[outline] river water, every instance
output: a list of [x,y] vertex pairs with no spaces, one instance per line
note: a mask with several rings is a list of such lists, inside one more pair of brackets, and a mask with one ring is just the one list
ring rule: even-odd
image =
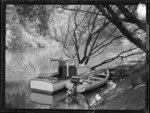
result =
[[[18,108],[45,109],[83,109],[87,107],[86,102],[87,98],[92,98],[93,95],[95,95],[100,92],[102,88],[99,88],[91,92],[89,92],[85,94],[80,94],[72,103],[68,104],[65,101],[66,96],[66,92],[62,91],[58,93],[53,95],[49,95],[41,94],[33,92],[30,91],[29,83],[31,79],[35,78],[40,75],[38,74],[44,73],[48,73],[48,67],[49,63],[48,62],[50,57],[53,58],[65,57],[65,56],[61,49],[54,47],[50,47],[52,48],[43,49],[13,50],[6,50],[6,54],[5,55],[6,59],[5,72],[5,96],[6,108]],[[118,45],[116,46],[112,46],[106,50],[103,54],[91,59],[89,62],[89,65],[94,65],[108,58],[112,57],[117,53],[118,53],[123,50],[126,46],[122,45]],[[116,64],[120,61],[118,59],[110,64],[104,65],[103,68],[106,67]],[[57,68],[57,63],[56,65],[54,64],[51,69],[51,72],[55,72],[57,71],[56,66]]]

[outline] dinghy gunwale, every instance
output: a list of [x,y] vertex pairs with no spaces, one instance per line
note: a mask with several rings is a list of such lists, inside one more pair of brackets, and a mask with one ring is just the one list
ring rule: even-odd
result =
[[[106,67],[105,72],[106,72],[105,76],[106,74],[105,78],[102,78],[102,80],[100,80],[96,82],[96,81],[91,84],[85,84],[87,85],[83,84],[78,84],[77,88],[81,88],[81,89],[84,88],[83,92],[87,91],[93,88],[91,87],[94,87],[95,88],[100,86],[107,82],[107,81],[109,77],[110,72],[109,71]],[[89,74],[93,74],[100,71],[103,72],[101,71],[105,69],[103,69],[101,70],[93,71],[93,72],[86,74],[80,77],[82,78],[84,76],[88,75],[89,77]],[[68,84],[70,84],[71,87],[72,84],[69,80],[67,84],[66,82],[66,87],[68,90],[67,85]],[[90,80],[89,82],[91,82]],[[91,75],[91,77],[92,77],[92,76]],[[83,79],[83,81],[84,81],[84,80]],[[100,81],[101,81],[101,82],[100,83]],[[77,89],[77,90],[78,90],[79,89]]]

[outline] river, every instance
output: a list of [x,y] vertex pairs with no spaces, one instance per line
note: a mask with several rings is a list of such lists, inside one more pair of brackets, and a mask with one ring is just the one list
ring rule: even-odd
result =
[[[66,57],[60,48],[50,47],[52,48],[42,49],[37,49],[17,50],[6,50],[5,55],[6,59],[5,72],[5,94],[6,108],[21,108],[26,109],[24,108],[39,109],[83,109],[86,105],[83,101],[87,100],[83,98],[90,98],[101,90],[100,88],[89,93],[78,96],[80,98],[78,98],[70,104],[64,104],[65,102],[66,93],[67,92],[63,91],[54,95],[48,95],[35,93],[30,91],[29,83],[31,79],[36,78],[39,74],[44,73],[48,73],[48,67],[49,63],[48,62],[50,57],[53,58]],[[93,66],[106,59],[112,57],[127,47],[128,46],[124,45],[121,44],[116,46],[111,46],[102,54],[94,58],[93,58],[89,61],[89,65],[93,65]],[[110,64],[104,65],[103,68],[119,63],[119,60],[116,60]],[[51,71],[53,72],[57,71],[56,66],[58,65],[53,65]],[[76,101],[81,99],[81,102]]]

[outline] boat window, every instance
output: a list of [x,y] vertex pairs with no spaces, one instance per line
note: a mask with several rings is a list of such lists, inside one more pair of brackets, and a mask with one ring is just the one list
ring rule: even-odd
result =
[[53,63],[52,61],[49,68],[51,69],[49,69],[50,73],[51,74],[58,73],[58,69],[59,63],[57,61],[53,61]]

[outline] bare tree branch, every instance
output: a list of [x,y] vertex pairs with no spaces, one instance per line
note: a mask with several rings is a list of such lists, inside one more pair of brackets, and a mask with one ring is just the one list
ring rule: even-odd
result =
[[[84,11],[86,10],[77,9],[73,8],[74,9],[63,7],[64,8],[56,6],[55,6],[53,7],[64,9],[74,11],[76,11],[74,12],[78,11],[86,13],[96,14],[98,13],[88,11],[89,10]],[[103,15],[100,13],[97,14],[99,15]]]
[[[127,38],[133,43],[145,52],[146,52],[146,46],[145,42],[144,42],[138,38],[133,37],[132,33],[130,32],[129,31],[123,24],[119,17],[117,16],[115,12],[111,9],[109,5],[105,5],[101,6],[100,5],[96,5],[96,6],[103,14],[105,16],[116,26],[117,26],[117,27],[121,32],[125,37],[126,35],[126,39]],[[107,11],[103,8],[105,7],[107,10]],[[108,12],[109,11],[109,13],[105,13]]]
[[137,24],[139,27],[140,28],[144,30],[145,32],[146,30],[146,24],[139,20],[133,15],[122,5],[116,5],[124,15],[126,18],[128,20],[133,23]]
[[109,63],[118,58],[126,58],[133,55],[143,54],[143,52],[141,53],[142,52],[138,53],[132,53],[125,56],[121,56],[122,54],[132,51],[139,48],[136,48],[138,47],[134,48],[133,48],[122,52],[116,55],[116,56],[106,60],[97,65],[94,66],[90,69],[94,69],[104,64]]
[[[97,40],[97,41],[101,32],[101,31],[105,29],[107,25],[109,24],[109,22],[104,21],[103,26],[98,29],[95,33],[92,34],[93,35],[96,34],[96,36],[93,42],[92,42],[92,45],[90,46],[90,49],[87,56],[86,56],[86,61],[85,61],[85,64],[87,64],[91,55],[91,56],[94,49],[93,48],[94,47]],[[97,34],[96,33],[97,33]]]

